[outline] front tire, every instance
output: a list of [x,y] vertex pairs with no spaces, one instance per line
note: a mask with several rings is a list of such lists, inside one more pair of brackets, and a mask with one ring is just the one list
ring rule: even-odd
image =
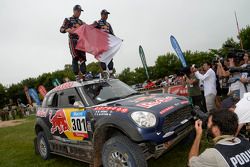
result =
[[44,133],[45,132],[39,132],[37,136],[37,148],[38,152],[43,159],[45,160],[50,159],[51,155],[50,153],[50,149],[48,141]]
[[140,147],[136,144],[134,143],[125,136],[115,136],[106,141],[103,147],[102,154],[102,158],[103,166],[106,167],[147,167],[147,163],[144,157]]

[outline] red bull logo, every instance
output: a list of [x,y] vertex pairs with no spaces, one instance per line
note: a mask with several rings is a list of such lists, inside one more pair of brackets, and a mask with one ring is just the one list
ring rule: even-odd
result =
[[52,116],[52,112],[50,112],[50,114],[49,118],[50,122],[52,125],[51,129],[51,133],[53,134],[58,130],[61,135],[64,131],[68,131],[70,130],[68,125],[64,111],[62,109],[57,111],[56,112],[54,116]]

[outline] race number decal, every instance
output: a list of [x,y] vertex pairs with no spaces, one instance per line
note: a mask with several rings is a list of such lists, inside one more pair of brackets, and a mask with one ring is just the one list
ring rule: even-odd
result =
[[88,135],[86,123],[86,112],[84,111],[78,111],[76,112],[71,112],[71,118],[70,116],[71,125],[71,129],[73,133],[73,135],[77,137],[81,137],[88,138]]

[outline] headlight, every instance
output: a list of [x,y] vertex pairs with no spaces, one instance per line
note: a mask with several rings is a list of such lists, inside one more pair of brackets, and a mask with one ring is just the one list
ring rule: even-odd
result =
[[137,112],[133,112],[131,115],[131,117],[135,123],[139,126],[143,128],[147,128],[155,126],[156,122],[156,118],[155,115],[149,112],[141,111],[135,111]]

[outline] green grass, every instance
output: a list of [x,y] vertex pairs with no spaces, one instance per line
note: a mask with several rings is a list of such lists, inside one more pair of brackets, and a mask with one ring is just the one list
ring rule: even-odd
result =
[[[35,120],[34,116],[26,119],[26,122],[20,125],[14,126],[15,127],[0,128],[0,167],[43,167],[68,167],[72,166],[77,167],[87,167],[88,165],[78,161],[58,156],[54,156],[53,159],[45,161],[40,158],[40,156],[36,155],[34,151],[33,140],[35,136],[34,131],[34,126]],[[166,153],[157,160],[153,159],[149,160],[149,167],[182,167],[186,166],[188,153],[191,146],[190,144],[187,145],[183,144],[179,144],[175,147],[173,149]],[[206,146],[208,144],[202,140],[202,144]]]

